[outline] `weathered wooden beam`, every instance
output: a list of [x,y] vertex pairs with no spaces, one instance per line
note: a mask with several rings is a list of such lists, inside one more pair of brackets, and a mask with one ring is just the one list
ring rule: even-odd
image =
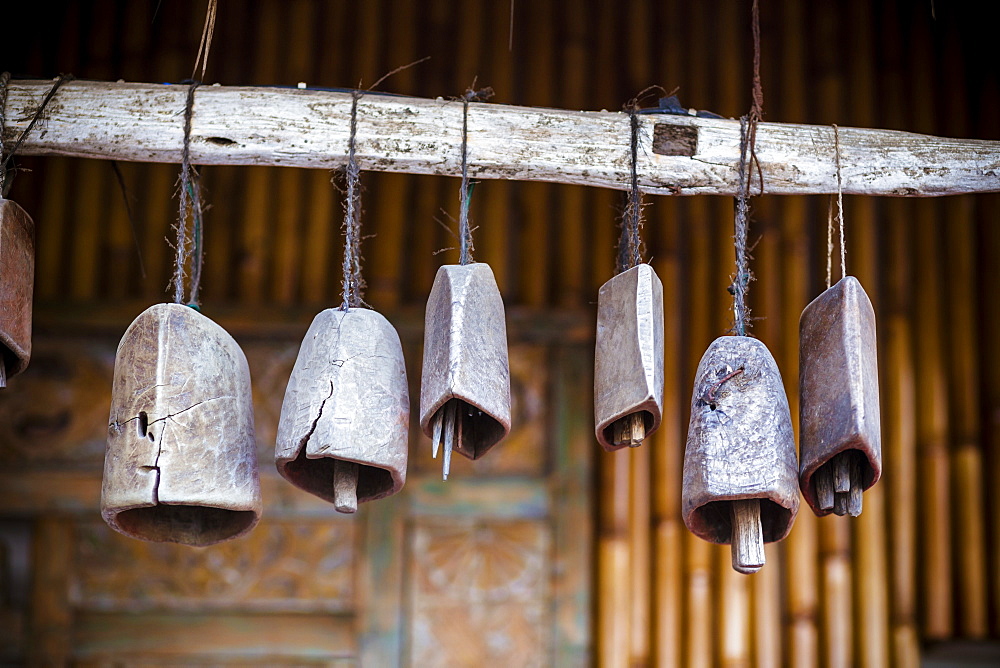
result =
[[[352,94],[345,92],[286,88],[203,86],[196,92],[191,149],[192,162],[203,165],[270,165],[328,169],[345,165]],[[474,103],[468,109],[469,171],[474,178],[545,181],[625,190],[628,181],[630,128],[627,116],[619,112],[587,112]],[[47,106],[43,120],[19,150],[25,155],[66,156],[146,162],[180,162],[186,86],[176,85],[75,81],[65,84]],[[839,128],[843,189],[846,194],[921,196],[1000,191],[1000,141],[941,138],[888,130]],[[358,102],[357,159],[363,170],[456,176],[460,170],[462,103],[450,100],[414,98],[368,93]],[[642,142],[638,165],[639,184],[647,193],[734,195],[740,130],[738,121],[651,113],[640,117]],[[768,194],[815,194],[836,192],[834,130],[827,126],[762,123],[757,133],[757,152]],[[11,81],[4,138],[7,149],[27,125],[50,85],[48,81]]]

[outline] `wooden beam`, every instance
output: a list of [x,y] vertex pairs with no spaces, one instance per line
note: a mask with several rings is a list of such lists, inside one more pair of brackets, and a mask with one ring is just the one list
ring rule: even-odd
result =
[[[202,165],[268,165],[328,169],[345,165],[351,103],[350,92],[285,88],[210,86],[201,87],[196,93],[191,146],[192,162]],[[625,113],[573,111],[477,103],[469,104],[469,172],[474,178],[545,181],[625,190],[629,171],[629,122]],[[179,163],[187,85],[74,81],[64,85],[49,103],[42,121],[20,147],[23,155],[82,157],[126,161]],[[844,193],[849,194],[923,196],[1000,191],[1000,141],[941,138],[888,130],[839,128]],[[358,102],[357,157],[363,170],[458,176],[460,170],[462,103],[453,100],[415,98],[369,93]],[[734,195],[740,130],[739,121],[675,115],[641,115],[642,144],[638,167],[640,185],[647,193]],[[762,123],[757,133],[757,152],[768,194],[816,194],[836,192],[834,130],[827,126]],[[4,144],[8,148],[29,123],[51,82],[18,80],[10,83]]]

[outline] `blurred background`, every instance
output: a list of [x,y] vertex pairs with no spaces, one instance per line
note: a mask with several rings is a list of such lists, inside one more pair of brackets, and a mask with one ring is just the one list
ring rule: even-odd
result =
[[[247,538],[207,549],[143,543],[114,534],[99,518],[99,493],[115,347],[127,324],[149,304],[168,300],[177,165],[121,164],[135,227],[107,161],[23,157],[10,195],[32,215],[36,224],[35,349],[30,368],[0,393],[0,662],[6,665],[531,666],[854,666],[995,665],[1000,651],[1000,453],[1000,305],[994,262],[1000,253],[1000,194],[926,199],[844,197],[849,268],[873,299],[878,321],[885,477],[866,496],[861,518],[817,518],[804,506],[788,539],[767,547],[768,566],[752,577],[731,571],[729,551],[689,535],[680,519],[680,468],[694,369],[707,344],[730,328],[733,200],[719,197],[646,197],[645,254],[665,284],[667,382],[663,426],[642,448],[613,454],[602,453],[594,440],[591,391],[596,293],[613,272],[621,192],[562,185],[487,181],[476,187],[471,206],[478,260],[492,265],[508,310],[515,426],[509,438],[476,464],[458,457],[446,485],[414,416],[409,479],[403,493],[345,517],[279,479],[272,464],[277,415],[299,342],[315,312],[339,303],[341,196],[327,171],[253,167],[203,167],[206,204],[203,312],[234,333],[251,363],[265,508],[264,520]],[[494,103],[614,111],[653,83],[678,94],[683,105],[738,118],[751,106],[751,1],[677,1],[221,0],[205,82],[229,85],[368,86],[393,68],[431,56],[383,82],[380,90],[419,97],[458,96],[474,83],[495,89]],[[1000,75],[991,18],[963,3],[849,0],[830,4],[785,0],[760,3],[764,121],[886,128],[955,137],[1000,139]],[[6,3],[0,67],[18,78],[49,78],[66,71],[81,79],[179,83],[191,75],[205,16],[205,0]],[[364,173],[365,300],[392,320],[403,338],[414,407],[418,393],[424,303],[438,265],[458,261],[448,218],[457,216],[458,180],[442,177]],[[752,332],[774,352],[796,417],[798,314],[825,286],[827,196],[764,196],[752,200]]]

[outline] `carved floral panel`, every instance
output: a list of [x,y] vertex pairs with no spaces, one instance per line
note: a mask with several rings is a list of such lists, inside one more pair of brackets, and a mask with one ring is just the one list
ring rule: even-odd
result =
[[488,520],[421,518],[416,520],[410,535],[412,560],[408,580],[410,665],[426,667],[439,666],[548,666],[551,621],[550,616],[551,534],[546,522],[525,520],[501,522]]

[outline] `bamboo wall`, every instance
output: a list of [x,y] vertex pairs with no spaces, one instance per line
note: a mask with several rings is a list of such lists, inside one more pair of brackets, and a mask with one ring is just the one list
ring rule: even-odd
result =
[[[679,515],[681,458],[694,368],[707,344],[732,324],[726,287],[733,265],[731,200],[709,197],[647,199],[646,254],[666,286],[667,386],[663,426],[650,444],[635,451],[599,456],[595,653],[601,665],[911,666],[927,640],[1000,637],[1000,494],[990,482],[1000,479],[999,300],[993,263],[1000,252],[1000,197],[994,195],[928,200],[845,198],[849,270],[865,284],[878,316],[885,469],[883,482],[867,494],[861,518],[815,518],[804,507],[788,540],[767,549],[768,566],[755,576],[732,572],[727,548],[707,545],[686,532]],[[426,97],[459,95],[474,82],[495,88],[497,102],[576,109],[616,109],[650,83],[678,90],[683,104],[737,117],[750,107],[749,2],[515,2],[512,35],[509,2],[275,0],[250,3],[222,2],[206,80],[231,85],[367,86],[396,66],[430,55],[430,60],[393,76],[381,89]],[[893,128],[952,136],[1000,139],[1000,78],[984,22],[967,7],[914,1],[815,3],[761,2],[765,120]],[[108,163],[64,159],[23,159],[12,194],[38,221],[37,301],[41,307],[82,311],[99,304],[161,301],[170,272],[175,166],[121,165],[135,212],[143,274],[121,195]],[[205,168],[208,195],[204,303],[273,311],[339,303],[340,196],[325,172],[270,168]],[[491,263],[509,307],[535,312],[592,311],[597,289],[612,273],[619,193],[545,184],[486,182],[477,187],[472,202],[478,260]],[[12,7],[16,35],[4,43],[0,65],[14,74],[176,82],[190,76],[203,17],[203,1],[135,2],[105,0]],[[457,213],[457,182],[446,178],[364,174],[366,300],[380,310],[422,306],[437,266],[457,258],[447,224]],[[753,331],[777,356],[795,419],[799,311],[824,287],[827,197],[763,197],[753,202]]]

